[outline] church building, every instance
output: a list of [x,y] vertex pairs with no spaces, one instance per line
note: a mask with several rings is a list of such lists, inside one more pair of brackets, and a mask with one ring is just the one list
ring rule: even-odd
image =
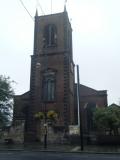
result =
[[[46,113],[51,110],[56,112],[58,115],[55,126],[59,130],[68,131],[69,125],[73,125],[77,124],[77,91],[75,81],[74,71],[75,65],[73,61],[72,40],[72,30],[66,9],[64,12],[42,16],[38,16],[37,11],[35,16],[34,39],[34,47],[33,54],[31,57],[31,65],[30,86],[30,90],[22,95],[16,95],[14,99],[14,109],[13,124],[15,121],[24,120],[25,123],[24,134],[25,141],[35,141],[37,132],[36,125],[35,114],[39,112]],[[84,129],[87,132],[90,125],[90,117],[84,112],[87,108],[94,107],[102,107],[107,106],[107,91],[98,91],[90,88],[80,84],[80,105],[82,108],[83,114],[85,114],[83,123]]]

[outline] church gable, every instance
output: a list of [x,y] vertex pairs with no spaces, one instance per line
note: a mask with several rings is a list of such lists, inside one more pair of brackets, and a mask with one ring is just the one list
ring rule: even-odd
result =
[[[102,95],[106,95],[107,93],[107,91],[105,90],[96,90],[90,87],[80,84],[80,96],[93,96],[91,95],[95,96],[99,95],[98,96]],[[75,88],[77,89],[77,84],[75,84]]]
[[80,87],[80,95],[82,96],[91,95],[95,95],[99,92],[98,91],[94,89],[81,84]]

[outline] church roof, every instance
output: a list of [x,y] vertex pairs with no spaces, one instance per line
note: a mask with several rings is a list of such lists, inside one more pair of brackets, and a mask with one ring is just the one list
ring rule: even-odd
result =
[[[81,96],[85,96],[98,95],[102,95],[107,94],[107,91],[105,90],[96,90],[87,86],[80,84],[80,94]],[[77,89],[77,84],[75,84],[75,89]]]

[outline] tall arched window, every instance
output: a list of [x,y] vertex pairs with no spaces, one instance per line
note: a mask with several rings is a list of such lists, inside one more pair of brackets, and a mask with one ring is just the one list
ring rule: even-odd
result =
[[57,43],[57,30],[55,25],[54,24],[50,24],[46,26],[44,30],[44,47],[55,47]]
[[46,101],[54,101],[55,99],[55,73],[51,71],[47,71],[49,72],[45,72],[43,76],[43,100]]
[[89,102],[87,105],[86,109],[87,113],[87,126],[88,132],[93,131],[94,130],[93,117],[93,113],[96,107],[96,103],[92,102]]

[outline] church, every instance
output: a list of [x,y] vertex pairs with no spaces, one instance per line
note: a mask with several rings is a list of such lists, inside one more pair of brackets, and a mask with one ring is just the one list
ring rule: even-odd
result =
[[[17,121],[23,120],[25,124],[24,127],[24,141],[35,141],[37,133],[37,124],[34,115],[40,112],[46,113],[52,110],[57,113],[57,120],[54,127],[58,130],[69,132],[69,126],[77,124],[78,119],[77,98],[77,84],[75,84],[75,65],[73,60],[72,39],[72,29],[66,9],[63,12],[54,14],[38,16],[37,10],[35,15],[34,36],[34,45],[33,54],[31,57],[31,65],[30,86],[30,90],[22,95],[16,95],[14,98],[14,105],[13,124]],[[107,106],[107,90],[98,91],[96,90],[81,84],[80,84],[80,105],[83,116],[83,125],[84,133],[88,133],[93,128],[92,123],[91,112],[93,108],[98,107],[103,107]]]

